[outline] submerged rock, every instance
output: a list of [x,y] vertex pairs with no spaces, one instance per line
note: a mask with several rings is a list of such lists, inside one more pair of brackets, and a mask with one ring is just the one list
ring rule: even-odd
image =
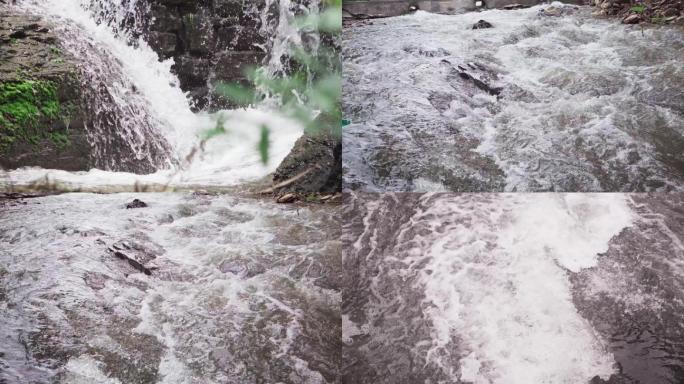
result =
[[233,259],[228,259],[223,261],[218,267],[221,272],[226,273],[231,273],[240,277],[244,278],[248,278],[264,273],[266,270],[265,266],[262,264],[252,260],[241,258],[237,258]]
[[154,243],[146,244],[136,241],[122,240],[117,242],[107,249],[108,251],[119,258],[127,261],[135,269],[148,275],[151,275],[154,266],[150,264],[156,258],[164,253],[164,249]]
[[126,204],[126,209],[143,208],[148,206],[146,203],[138,199],[134,199],[134,200]]
[[484,20],[480,20],[475,24],[473,25],[472,29],[480,29],[493,28],[493,25],[490,23]]

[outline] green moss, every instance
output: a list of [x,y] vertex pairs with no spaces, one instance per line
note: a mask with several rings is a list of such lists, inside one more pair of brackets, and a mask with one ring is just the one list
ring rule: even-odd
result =
[[65,114],[69,114],[70,110],[62,108],[58,99],[56,85],[50,81],[28,80],[19,80],[0,84],[0,149],[21,141],[38,144],[43,138],[47,138],[60,147],[68,145],[69,141],[65,132],[50,132],[42,127],[47,123],[59,119],[63,119]]
[[199,27],[196,16],[195,14],[190,13],[183,16],[182,15],[182,20],[185,26],[188,30],[194,30]]

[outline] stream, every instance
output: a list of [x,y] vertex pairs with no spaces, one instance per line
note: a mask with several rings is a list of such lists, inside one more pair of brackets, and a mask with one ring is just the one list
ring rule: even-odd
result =
[[[549,16],[542,12],[549,4],[518,10],[491,10],[454,15],[441,15],[418,11],[411,15],[353,23],[344,29],[343,110],[351,124],[345,127],[343,160],[345,189],[374,192],[435,191],[474,192],[510,191],[627,192],[684,190],[684,56],[684,30],[679,26],[630,26],[591,16],[592,7],[566,6],[555,2]],[[471,29],[481,19],[493,24],[493,29]]]
[[[333,382],[336,375],[340,336],[339,299],[340,228],[335,208],[299,208],[234,196],[172,193],[134,194],[67,194],[21,200],[0,201],[0,312],[4,313],[0,321],[0,382],[7,383],[307,383],[316,384]],[[149,205],[145,208],[125,209],[125,205],[136,197]]]
[[[67,51],[83,60],[78,68],[91,104],[90,111],[97,116],[88,133],[99,163],[90,171],[72,172],[32,167],[1,172],[0,182],[0,210],[0,383],[119,383],[323,384],[337,382],[340,344],[340,235],[339,208],[334,204],[284,205],[243,193],[272,173],[304,131],[300,123],[277,114],[277,104],[272,101],[251,108],[194,113],[171,68],[172,60],[162,61],[136,32],[139,3],[135,0],[24,0],[17,3],[17,10],[40,16],[55,25]],[[273,71],[282,70],[281,56],[301,41],[293,24],[289,1],[281,1],[279,23],[270,27]],[[271,127],[269,161],[264,165],[256,149],[262,125]],[[223,119],[227,133],[203,143],[203,136]],[[56,194],[17,197],[14,191],[47,192]],[[129,164],[143,164],[138,173],[120,171]],[[131,159],[116,152],[120,146],[130,147]]]
[[343,383],[428,383],[525,384],[534,383],[573,384],[678,384],[684,380],[684,219],[683,194],[402,194],[353,193],[347,196],[343,218],[343,259],[344,285],[342,303]]

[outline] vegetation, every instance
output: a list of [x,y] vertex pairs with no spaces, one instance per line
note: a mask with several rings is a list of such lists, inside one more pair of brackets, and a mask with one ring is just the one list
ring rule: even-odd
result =
[[640,4],[641,5],[632,6],[630,9],[630,11],[638,14],[643,14],[646,9],[646,7],[645,6]]
[[44,129],[39,129],[38,124],[62,118],[68,112],[68,108],[62,108],[57,97],[56,85],[51,81],[27,80],[19,80],[12,82],[3,82],[0,86],[0,148],[11,145],[20,140],[36,144],[43,138],[47,138],[59,146],[68,145],[68,140],[66,134],[62,132],[50,132]]
[[[234,83],[217,85],[216,93],[231,100],[235,104],[243,106],[254,105],[266,99],[277,100],[281,113],[302,123],[307,133],[312,134],[323,133],[341,136],[342,116],[340,101],[341,97],[341,64],[338,49],[342,15],[341,0],[326,0],[320,13],[310,14],[297,18],[296,23],[303,34],[319,34],[322,43],[317,47],[291,47],[287,73],[270,74],[268,67],[250,68],[246,74],[250,82],[250,86]],[[268,162],[269,132],[273,127],[261,126],[261,139],[257,146],[259,152],[264,163]],[[226,132],[222,118],[218,118],[216,128],[207,133],[207,138]],[[321,126],[321,121],[335,121],[340,123],[331,127]],[[317,118],[322,115],[325,119]]]

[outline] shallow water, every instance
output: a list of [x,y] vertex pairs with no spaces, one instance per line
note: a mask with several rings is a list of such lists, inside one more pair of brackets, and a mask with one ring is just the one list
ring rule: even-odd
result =
[[[129,383],[330,383],[336,381],[340,338],[340,221],[335,206],[285,206],[266,201],[222,195],[182,194],[117,194],[103,195],[77,193],[28,199],[0,201],[0,323],[0,382]],[[132,256],[138,255],[149,275],[114,253],[117,248]],[[149,204],[147,208],[125,209],[125,204],[136,198]]]
[[[512,11],[495,10],[457,15],[417,14],[353,24],[344,30],[344,64],[343,105],[345,116],[352,123],[344,129],[344,165],[346,189],[370,191],[660,191],[684,189],[684,66],[684,30],[680,27],[637,27],[591,17],[591,8],[566,6],[561,17],[539,16],[542,6]],[[481,18],[492,23],[494,28],[473,30],[471,26]]]
[[388,194],[350,194],[344,214],[343,245],[344,282],[342,302],[344,383],[352,383],[624,383],[675,384],[684,379],[684,284],[684,195],[551,194],[450,195]]

